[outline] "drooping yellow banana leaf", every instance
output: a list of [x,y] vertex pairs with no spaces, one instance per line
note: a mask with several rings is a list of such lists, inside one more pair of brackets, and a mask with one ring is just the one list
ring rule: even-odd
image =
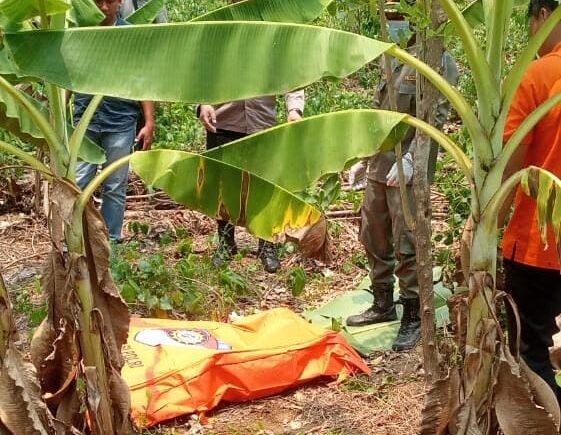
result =
[[263,21],[278,22],[307,23],[312,21],[318,17],[327,7],[334,0],[246,0],[238,3],[226,6],[198,17],[192,20],[193,22],[198,21]]
[[325,174],[340,172],[349,162],[370,156],[382,149],[393,149],[396,143],[402,138],[408,127],[400,123],[406,115],[382,110],[348,110],[306,118],[300,121],[281,125],[205,152],[205,156],[220,160],[258,175],[292,192],[302,191],[312,185]]
[[110,28],[86,28],[57,31],[30,31],[5,34],[5,39],[20,73],[44,79],[61,87],[84,93],[97,94],[140,100],[177,101],[197,103],[216,103],[285,92],[310,84],[324,77],[343,77],[357,70],[380,55],[392,45],[350,33],[305,25],[256,22],[202,22],[159,25],[122,26]]
[[320,221],[321,215],[320,211],[286,190],[257,176],[222,162],[197,154],[172,150],[155,150],[136,153],[132,156],[131,163],[132,168],[148,185],[161,189],[177,202],[190,208],[201,212],[210,217],[222,219],[247,228],[252,234],[268,240],[290,228],[300,228],[313,225]]

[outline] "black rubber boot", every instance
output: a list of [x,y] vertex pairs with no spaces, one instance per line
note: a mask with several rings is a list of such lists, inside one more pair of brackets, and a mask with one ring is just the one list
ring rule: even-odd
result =
[[225,221],[217,221],[218,227],[217,231],[218,235],[218,246],[212,257],[212,263],[216,268],[220,268],[226,265],[230,261],[231,257],[237,253],[237,247],[235,241],[235,227],[231,224]]
[[400,301],[403,305],[403,314],[399,331],[397,336],[392,346],[393,351],[402,351],[412,349],[419,343],[421,336],[420,302],[418,298],[412,299],[401,299]]
[[269,273],[273,273],[277,272],[280,268],[280,262],[277,255],[276,248],[274,244],[261,239],[259,239],[258,256],[262,263],[265,270]]
[[386,286],[375,286],[372,290],[374,297],[374,304],[364,312],[357,315],[349,316],[346,321],[347,326],[361,326],[397,320],[397,315],[394,302],[393,301],[393,286],[384,285]]

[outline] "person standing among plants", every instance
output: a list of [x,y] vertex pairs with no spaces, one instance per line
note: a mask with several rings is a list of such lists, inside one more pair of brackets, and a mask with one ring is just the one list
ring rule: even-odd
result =
[[[561,393],[557,385],[549,355],[549,347],[553,345],[552,335],[559,331],[554,318],[561,313],[561,266],[553,228],[548,226],[548,244],[542,243],[537,216],[537,203],[519,188],[516,194],[513,214],[506,229],[502,243],[505,290],[514,298],[522,330],[517,331],[515,314],[507,303],[510,341],[514,354],[519,353],[515,346],[517,334],[520,334],[520,353],[530,368],[547,382],[561,400]],[[561,92],[561,23],[557,25],[538,51],[540,58],[530,65],[518,89],[510,109],[504,133],[504,143],[508,141],[524,120],[539,106],[552,96]],[[534,166],[544,168],[561,178],[561,107],[557,106],[544,117],[525,138],[511,158],[504,174],[504,180],[523,167]],[[559,5],[558,0],[531,0],[528,11],[530,32],[533,36]],[[498,222],[503,223],[507,210],[506,206]]]
[[[393,296],[395,279],[394,274],[398,276],[400,291],[400,302],[404,307],[400,329],[392,347],[397,351],[412,349],[420,339],[420,307],[414,235],[406,226],[400,193],[395,152],[376,153],[370,160],[364,200],[361,210],[361,220],[360,239],[366,251],[370,266],[371,290],[374,296],[374,304],[363,313],[348,317],[346,322],[348,326],[360,326],[397,320],[397,315]],[[396,93],[397,111],[416,116],[416,73],[414,69],[393,59],[392,66],[392,77],[389,84],[386,77],[381,80],[374,102],[376,108],[390,109],[389,88],[393,86]],[[414,210],[413,192],[410,185],[413,175],[414,157],[410,151],[416,132],[411,129],[401,143],[404,153],[402,160],[409,202]],[[390,37],[397,42],[410,31],[405,17],[395,10],[386,10]],[[445,52],[442,58],[442,74],[454,86],[458,79],[458,71],[456,63],[449,53]],[[449,102],[442,96],[436,109],[436,127],[441,128],[449,115]],[[429,163],[429,181],[434,177],[438,147],[432,142]],[[415,52],[414,37],[410,41],[411,51]]]
[[[154,103],[150,101],[140,102],[110,97],[104,97],[88,126],[86,134],[91,140],[104,149],[106,156],[106,166],[131,153],[135,142],[141,143],[143,150],[150,150],[153,139],[155,126],[154,115]],[[117,242],[121,241],[129,171],[128,165],[124,165],[108,177],[103,186],[102,204],[101,211],[108,229],[110,241]],[[117,16],[122,0],[96,0],[96,4],[105,15],[105,19],[99,24],[103,26],[117,26],[129,24]],[[82,190],[90,183],[97,173],[98,165],[82,162],[77,165],[77,184]],[[78,123],[92,99],[92,95],[74,94],[74,124]],[[145,120],[144,125],[137,134],[136,127],[141,110]]]
[[[215,107],[208,105],[200,105],[197,109],[198,115],[206,130],[207,137],[206,148],[211,149],[274,126],[277,122],[276,99],[273,95],[228,103]],[[212,258],[213,265],[218,268],[224,266],[237,251],[234,232],[235,226],[226,221],[218,220],[218,246]],[[259,238],[258,256],[267,272],[273,273],[279,270],[280,264],[275,245]],[[303,115],[305,101],[304,90],[299,90],[285,94],[285,98],[288,122],[300,120]]]
[[[265,96],[251,99],[227,103],[214,107],[210,105],[201,105],[197,107],[197,115],[205,127],[207,136],[206,146],[207,150],[220,146],[249,135],[272,127],[277,124],[276,97],[272,96]],[[237,246],[235,240],[235,226],[226,221],[217,220],[218,246],[212,258],[213,265],[218,268],[223,267],[237,252]],[[267,272],[274,273],[279,270],[280,264],[275,245],[259,238],[258,256]],[[300,120],[303,115],[305,101],[304,90],[298,90],[286,94],[285,98],[288,122]],[[237,3],[241,0],[229,0],[231,4]]]

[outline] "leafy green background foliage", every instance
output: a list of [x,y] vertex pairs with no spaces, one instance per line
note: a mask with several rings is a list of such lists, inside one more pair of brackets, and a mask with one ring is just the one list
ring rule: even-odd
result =
[[[380,74],[378,62],[372,62],[344,80],[333,79],[320,81],[306,88],[306,117],[338,110],[363,108],[368,109],[372,107],[373,98]],[[205,133],[195,115],[193,106],[185,103],[159,103],[157,109],[157,126],[155,148],[168,148],[187,151],[199,152],[204,151]],[[453,176],[454,168],[447,159],[439,163],[436,181],[439,190],[445,194],[449,204],[449,216],[447,230],[435,236],[439,246],[435,254],[438,261],[444,263],[449,270],[453,265],[453,249],[452,238],[456,236],[468,211],[467,195],[469,191],[465,185],[458,194],[457,185],[458,180]],[[324,14],[316,20],[315,24],[343,30],[352,31],[366,36],[377,37],[379,32],[379,21],[370,14],[368,2],[357,0],[335,0]],[[171,21],[188,21],[205,13],[225,5],[226,1],[212,0],[199,1],[189,0],[167,0],[167,7]],[[309,200],[324,209],[331,204],[347,200],[359,205],[361,200],[361,193],[349,192],[340,192],[328,183],[322,187],[306,192]],[[513,17],[513,37],[508,39],[508,65],[510,65],[527,38],[525,14],[521,11]],[[458,40],[449,34],[447,43],[465,73],[465,60]],[[461,91],[473,100],[476,94],[471,75],[463,73],[460,80]],[[461,128],[452,134],[456,140],[468,147],[465,133]],[[18,164],[17,160],[0,153],[0,165]],[[283,99],[279,98],[279,121],[283,123],[286,119]],[[0,187],[5,189],[11,177],[0,177]],[[10,174],[16,177],[21,175],[21,170],[11,170]],[[479,28],[475,34],[480,38],[484,38],[484,32]],[[338,231],[335,225],[332,231]]]

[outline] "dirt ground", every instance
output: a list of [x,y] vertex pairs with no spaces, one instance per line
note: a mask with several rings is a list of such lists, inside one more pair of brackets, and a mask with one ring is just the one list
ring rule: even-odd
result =
[[[361,375],[337,384],[331,379],[320,380],[312,384],[273,397],[241,404],[224,404],[206,415],[186,417],[146,431],[145,434],[263,434],[364,434],[407,435],[417,433],[424,394],[420,354],[418,349],[412,352],[398,353],[390,352],[373,354],[367,361],[372,370],[372,377]],[[358,219],[351,213],[339,213],[337,220],[337,240],[333,243],[334,261],[328,265],[312,261],[302,261],[296,253],[283,257],[283,268],[299,263],[308,271],[327,278],[309,283],[303,297],[295,298],[285,287],[285,281],[279,276],[266,274],[261,268],[252,276],[251,285],[259,288],[260,297],[236,307],[241,314],[285,305],[297,312],[323,304],[341,293],[355,288],[368,272],[363,267],[355,266],[350,270],[348,259],[361,248],[358,242]],[[35,280],[40,273],[41,264],[50,248],[45,218],[26,210],[0,215],[0,270],[10,289],[16,289]],[[152,197],[133,190],[127,204],[126,221],[140,220],[150,224],[154,233],[185,227],[193,238],[194,252],[211,252],[212,245],[209,241],[214,231],[214,222],[198,213],[176,208],[165,198],[158,195]],[[254,250],[255,240],[242,230],[238,231],[239,246]],[[24,336],[29,336],[31,331],[28,319],[20,314],[17,324]],[[251,254],[230,266],[239,270],[256,261],[255,255]],[[41,304],[41,296],[36,293],[30,304]],[[125,222],[125,238],[133,236],[128,232]]]

